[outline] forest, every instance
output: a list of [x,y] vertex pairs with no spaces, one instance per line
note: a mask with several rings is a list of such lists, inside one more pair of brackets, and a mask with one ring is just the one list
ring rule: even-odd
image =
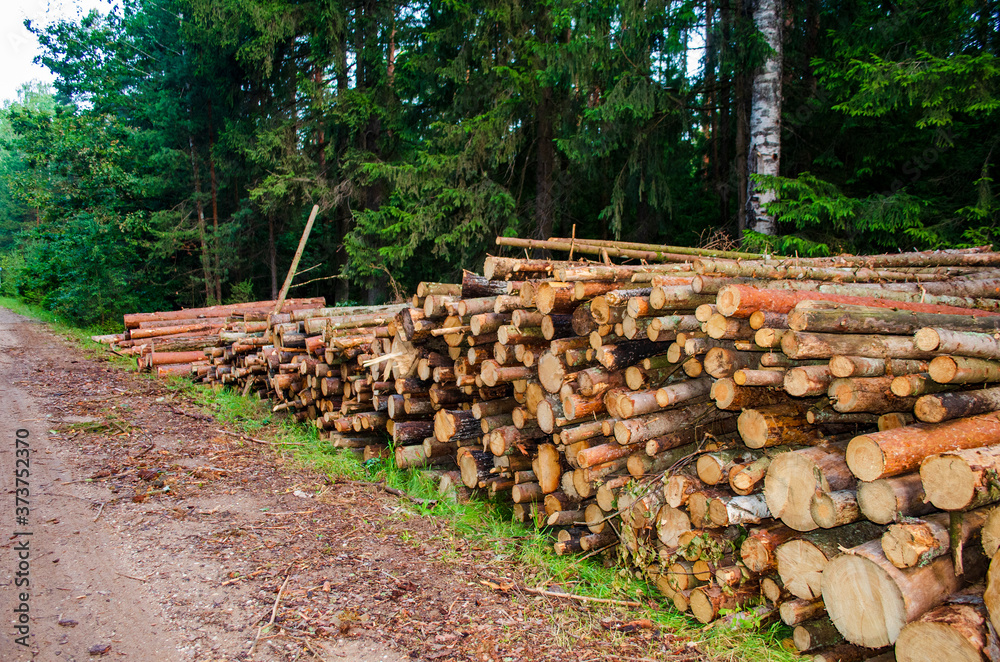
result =
[[[313,204],[321,209],[291,296],[326,296],[330,303],[381,303],[411,291],[419,280],[450,281],[497,250],[495,236],[575,236],[816,256],[993,244],[1000,219],[993,178],[1000,153],[1000,3],[995,0],[804,0],[644,0],[457,0],[380,2],[359,0],[125,0],[108,12],[30,29],[44,49],[40,61],[57,76],[54,86],[26,85],[0,115],[0,291],[36,303],[79,323],[112,325],[122,313],[268,298],[276,294]],[[761,117],[769,118],[773,134],[756,147]]]

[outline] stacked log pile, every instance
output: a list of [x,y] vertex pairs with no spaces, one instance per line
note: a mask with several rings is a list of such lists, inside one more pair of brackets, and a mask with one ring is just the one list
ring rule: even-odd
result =
[[[442,485],[512,502],[516,517],[552,531],[557,554],[613,549],[648,577],[676,607],[707,624],[725,610],[754,609],[793,626],[795,647],[821,660],[868,660],[895,644],[897,660],[924,660],[931,640],[955,650],[956,659],[991,659],[1000,612],[1000,560],[989,564],[1000,544],[1000,518],[990,510],[1000,493],[1000,293],[1000,254],[977,250],[771,261],[740,254],[575,239],[540,241],[501,238],[502,245],[600,256],[604,262],[488,257],[481,276],[466,271],[461,285],[423,283],[410,304],[356,309],[310,307],[219,330],[219,345],[204,349],[211,363],[193,369],[204,382],[255,390],[302,420],[311,420],[332,443],[369,458],[393,453],[400,467],[442,467]],[[638,265],[610,264],[609,256],[647,261]]]
[[[124,316],[125,331],[120,334],[93,336],[93,340],[108,345],[120,355],[135,356],[139,370],[154,371],[161,376],[190,373],[194,364],[205,365],[205,349],[225,346],[249,334],[260,333],[267,329],[267,313],[277,307],[278,301],[259,301],[255,302],[157,312],[128,314]],[[324,305],[324,298],[289,299],[282,302],[282,311],[287,312]]]

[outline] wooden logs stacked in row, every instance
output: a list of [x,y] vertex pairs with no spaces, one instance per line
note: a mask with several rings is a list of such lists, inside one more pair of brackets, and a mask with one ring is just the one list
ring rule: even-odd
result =
[[[759,364],[718,382],[712,390],[743,401],[738,427],[744,445],[770,455],[763,473],[763,495],[770,513],[781,523],[750,531],[740,555],[750,569],[778,573],[773,592],[822,605],[826,618],[797,624],[794,643],[803,646],[828,635],[862,649],[856,654],[869,657],[894,644],[896,660],[951,659],[995,659],[996,635],[988,626],[983,584],[988,561],[979,540],[991,505],[1000,499],[993,457],[1000,453],[1000,395],[986,385],[1000,381],[1000,352],[993,335],[1000,331],[1000,288],[995,276],[1000,254],[974,251],[844,258],[774,262],[699,260],[694,265],[702,281],[719,287],[708,329],[750,326]],[[792,601],[780,604],[782,618],[793,609]]]
[[460,470],[441,479],[513,503],[518,518],[552,529],[557,553],[591,552],[615,545],[681,609],[708,623],[723,610],[748,608],[761,599],[795,631],[795,646],[822,659],[868,659],[896,642],[898,659],[918,659],[928,637],[944,640],[958,632],[985,656],[993,643],[983,615],[1000,596],[1000,561],[980,607],[962,591],[986,577],[988,508],[1000,495],[996,480],[1000,395],[985,387],[1000,380],[992,335],[1000,329],[1000,255],[979,250],[777,261],[701,258],[634,244],[606,247],[576,239],[552,242],[503,239],[504,243],[559,250],[591,249],[667,262],[632,266],[489,257],[482,277],[466,272],[461,287],[425,283],[412,305],[398,308],[387,321],[329,309],[271,319],[260,337],[210,350],[230,372],[216,378],[261,391],[338,439],[348,420],[353,434],[389,431],[401,467],[455,462]]
[[[221,347],[235,340],[233,325],[243,328],[248,324],[262,331],[266,326],[266,315],[276,307],[277,301],[259,301],[247,303],[219,305],[210,307],[148,313],[132,313],[124,316],[125,333],[92,337],[96,341],[108,345],[120,355],[135,356],[139,369],[147,371],[155,370],[159,376],[189,373],[193,364],[204,365],[204,349]],[[283,302],[282,311],[287,312],[324,305],[324,298],[288,299]]]

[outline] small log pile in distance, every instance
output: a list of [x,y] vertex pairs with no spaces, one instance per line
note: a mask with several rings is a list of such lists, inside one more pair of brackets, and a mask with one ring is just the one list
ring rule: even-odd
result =
[[[211,365],[192,368],[201,381],[256,391],[302,420],[312,420],[330,442],[367,458],[393,454],[400,467],[437,467],[443,487],[512,502],[517,518],[551,530],[559,554],[613,549],[647,576],[675,606],[707,624],[725,610],[750,610],[793,626],[795,647],[818,660],[863,660],[894,653],[897,660],[997,660],[995,628],[1000,622],[999,516],[991,508],[1000,498],[1000,254],[983,249],[804,259],[772,259],[726,252],[575,239],[529,240],[498,237],[500,245],[599,257],[603,262],[489,257],[480,276],[466,271],[461,284],[422,283],[412,303],[374,308],[307,308],[266,317],[266,328],[204,350]],[[613,265],[609,257],[644,262]]]
[[[272,300],[168,311],[128,314],[124,316],[125,331],[120,334],[113,334],[91,337],[94,341],[108,345],[118,354],[135,357],[140,371],[155,371],[160,376],[190,374],[193,365],[203,366],[207,365],[204,349],[222,347],[244,338],[263,333],[268,328],[267,315],[277,307],[278,301]],[[287,299],[282,304],[282,313],[325,305],[325,298]]]

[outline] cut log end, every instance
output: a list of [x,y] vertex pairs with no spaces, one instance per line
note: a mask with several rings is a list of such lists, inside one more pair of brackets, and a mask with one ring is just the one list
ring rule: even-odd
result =
[[879,565],[860,555],[844,554],[832,560],[825,569],[822,584],[823,599],[830,618],[848,641],[857,645],[875,648],[886,646],[894,642],[907,621],[906,606],[899,588]]
[[866,435],[853,438],[847,447],[846,459],[848,466],[857,478],[863,481],[873,481],[881,478],[886,465],[884,455],[878,444]]
[[936,507],[943,510],[959,510],[968,506],[975,498],[976,477],[968,463],[957,457],[947,454],[941,454],[924,459],[920,469],[920,474],[927,499]]

